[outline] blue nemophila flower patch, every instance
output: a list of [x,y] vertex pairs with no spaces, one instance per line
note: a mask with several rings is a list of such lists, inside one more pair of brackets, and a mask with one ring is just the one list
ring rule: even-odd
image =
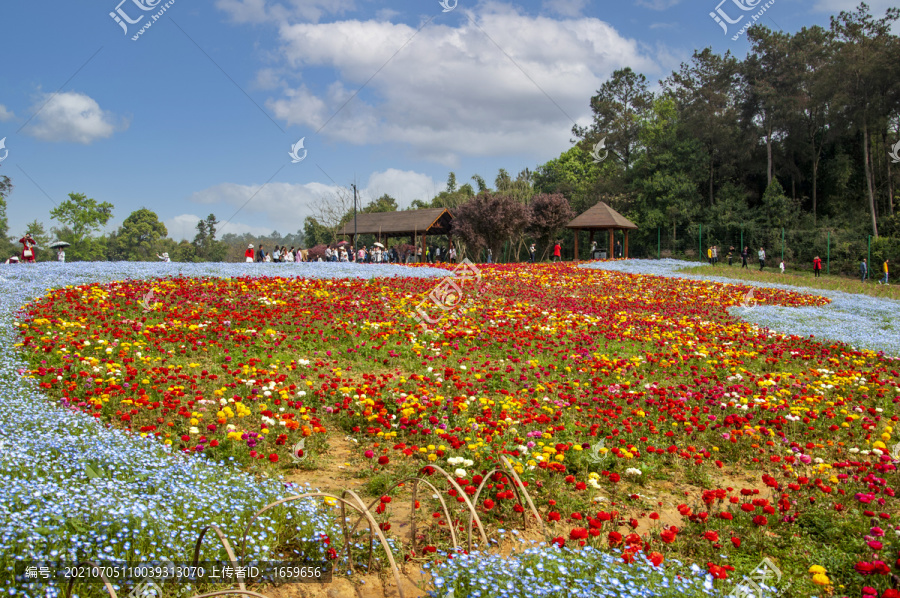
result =
[[711,574],[696,567],[688,568],[675,561],[654,567],[640,552],[632,563],[626,564],[618,553],[600,551],[590,547],[574,550],[564,547],[520,541],[520,550],[508,556],[482,553],[451,554],[436,564],[426,566],[433,579],[434,589],[429,595],[438,598],[447,596],[481,598],[567,598],[573,596],[597,598],[694,598],[726,595],[727,591],[715,589]]

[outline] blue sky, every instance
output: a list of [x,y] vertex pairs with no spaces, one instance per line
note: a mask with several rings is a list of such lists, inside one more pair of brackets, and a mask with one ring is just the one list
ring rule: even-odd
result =
[[[762,0],[651,0],[536,0],[515,3],[462,0],[433,0],[375,2],[368,0],[176,0],[164,9],[168,0],[94,0],[85,2],[5,2],[0,9],[0,31],[5,57],[0,74],[0,139],[6,137],[0,169],[16,186],[7,203],[11,234],[18,235],[35,218],[52,227],[49,211],[72,191],[115,204],[113,227],[141,206],[154,210],[176,239],[193,236],[197,219],[213,212],[227,226],[220,232],[293,233],[319,205],[356,183],[364,201],[388,192],[404,206],[442,190],[451,169],[462,183],[478,173],[491,183],[500,167],[512,173],[544,163],[569,147],[572,124],[590,122],[589,99],[613,70],[629,65],[655,83],[704,46],[744,56],[748,47],[745,37],[731,39],[750,14],[737,5],[763,6]],[[793,31],[816,23],[827,27],[829,15],[856,8],[857,0],[775,0],[761,20],[770,27]],[[725,33],[709,14],[718,7],[733,20],[745,17]],[[294,164],[289,151],[303,137],[306,156]],[[874,0],[868,4],[879,17],[891,2]],[[164,10],[135,40],[133,36]],[[127,34],[110,14],[127,24]]]

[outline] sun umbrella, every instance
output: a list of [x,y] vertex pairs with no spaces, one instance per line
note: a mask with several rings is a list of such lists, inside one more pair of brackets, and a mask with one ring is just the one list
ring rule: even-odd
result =
[[384,245],[378,242],[377,242],[373,244],[375,245],[374,246],[381,248],[384,248]]
[[349,245],[349,242],[347,241],[341,241],[337,243],[337,245],[338,247],[346,245]]
[[70,243],[63,241],[56,241],[52,243],[47,247],[52,248],[67,247],[71,245]]

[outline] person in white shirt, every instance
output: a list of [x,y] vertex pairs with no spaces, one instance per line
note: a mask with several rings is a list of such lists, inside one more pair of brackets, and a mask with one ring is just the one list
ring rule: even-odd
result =
[[169,262],[171,261],[168,253],[166,252],[165,252],[161,255],[157,254],[158,258],[164,262]]
[[58,251],[57,258],[60,263],[64,263],[65,261],[65,255],[64,248],[60,247]]

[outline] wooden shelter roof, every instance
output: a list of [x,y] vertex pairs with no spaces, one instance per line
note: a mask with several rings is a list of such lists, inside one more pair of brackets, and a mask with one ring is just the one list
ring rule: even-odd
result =
[[571,221],[566,227],[570,229],[590,230],[601,229],[638,229],[636,225],[613,209],[605,203],[601,201]]
[[[425,209],[385,212],[363,213],[357,213],[356,233],[361,234],[369,234],[397,236],[402,236],[420,234],[449,234],[452,216],[446,208],[429,208]],[[338,235],[350,236],[354,235],[354,223],[351,219],[338,231]]]

